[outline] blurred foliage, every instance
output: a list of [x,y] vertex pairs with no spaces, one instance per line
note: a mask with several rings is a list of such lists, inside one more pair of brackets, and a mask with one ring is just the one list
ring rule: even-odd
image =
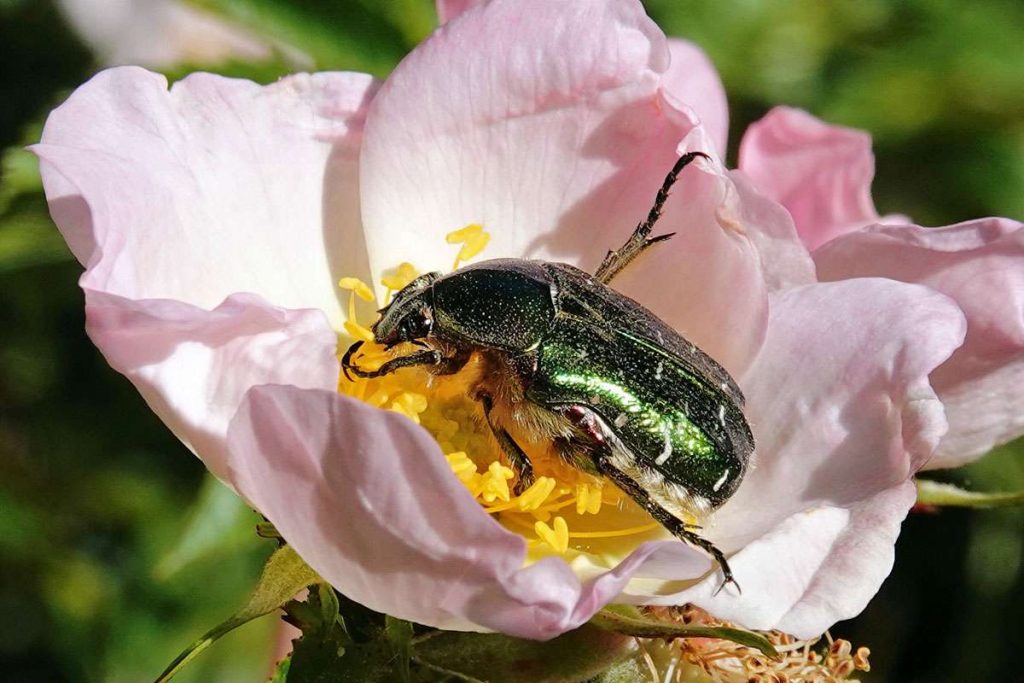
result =
[[[152,679],[185,645],[243,605],[273,544],[254,537],[255,515],[204,474],[201,465],[166,430],[125,380],[110,370],[83,333],[82,296],[75,283],[80,271],[47,217],[33,158],[20,147],[37,139],[44,113],[100,67],[49,0],[0,0],[0,147],[5,148],[0,169],[0,614],[0,668],[8,681],[132,681]],[[776,103],[798,106],[837,123],[867,129],[874,135],[878,169],[874,195],[880,211],[905,213],[926,224],[944,224],[984,215],[1024,215],[1024,5],[1016,0],[872,0],[825,2],[817,0],[647,0],[648,10],[668,34],[692,39],[706,49],[722,73],[731,104],[731,161],[742,130]],[[1008,508],[911,515],[900,540],[895,571],[863,616],[837,626],[834,633],[873,648],[871,681],[1018,681],[1024,607],[1024,511]],[[279,48],[265,63],[183,64],[167,70],[171,79],[200,68],[268,83],[292,68],[287,44],[301,49],[317,69],[365,70],[383,77],[434,26],[433,6],[428,0],[194,0],[197,5],[274,41]],[[186,681],[257,681],[270,674],[273,618],[238,628],[175,679]],[[1018,442],[961,471],[944,474],[945,480],[976,490],[1024,491],[1024,448]]]

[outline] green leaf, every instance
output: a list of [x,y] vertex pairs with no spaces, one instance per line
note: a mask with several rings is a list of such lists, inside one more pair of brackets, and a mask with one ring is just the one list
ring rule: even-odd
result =
[[[15,198],[22,195],[40,193],[42,188],[38,159],[30,152],[20,146],[8,148],[4,151],[0,163],[0,215],[7,210]],[[34,135],[33,141],[38,139],[39,128],[32,126],[28,135]]]
[[415,38],[422,32],[419,20],[414,20],[415,26],[394,24],[395,16],[409,16],[400,9],[388,10],[383,8],[393,3],[321,2],[314,0],[190,0],[190,4],[243,26],[249,30],[285,45],[293,46],[313,59],[317,69],[340,69],[364,71],[380,76],[386,75],[416,42]]
[[158,580],[167,580],[181,570],[199,560],[221,553],[230,552],[251,539],[252,528],[255,521],[254,514],[234,492],[211,475],[207,475],[189,513],[185,528],[177,542],[172,548],[158,563],[154,571]]
[[268,559],[256,588],[246,605],[228,619],[206,633],[182,652],[157,679],[157,683],[162,683],[172,677],[200,653],[225,634],[250,621],[280,608],[305,587],[322,580],[288,545],[280,548]]
[[411,623],[391,616],[385,616],[385,635],[393,650],[395,659],[395,665],[402,683],[410,683],[410,667],[411,645],[413,634],[413,627]]
[[634,607],[626,605],[610,605],[599,612],[590,622],[598,627],[619,633],[645,638],[687,638],[694,637],[723,639],[753,648],[772,658],[779,658],[778,653],[768,639],[758,633],[736,628],[686,625],[653,619],[643,614]]
[[1024,492],[1010,492],[988,493],[967,491],[954,485],[930,480],[919,479],[915,481],[917,488],[917,503],[925,505],[960,507],[978,507],[982,508],[1020,505],[1024,504]]
[[41,195],[32,194],[15,199],[7,211],[0,215],[0,274],[32,266],[69,261],[73,258],[71,253],[49,216],[45,201]]
[[412,660],[435,671],[469,682],[482,681],[489,683],[517,683],[523,681],[534,683],[573,683],[589,680],[636,652],[637,646],[635,639],[611,631],[590,626],[585,626],[545,642],[521,639],[498,634],[489,634],[437,631],[412,639]]

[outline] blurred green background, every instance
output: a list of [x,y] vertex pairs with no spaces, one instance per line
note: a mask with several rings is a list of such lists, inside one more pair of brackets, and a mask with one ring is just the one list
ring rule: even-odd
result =
[[[144,32],[143,46],[170,40],[168,3],[151,0],[0,0],[0,148],[5,149],[0,180],[0,673],[9,681],[135,681],[151,679],[181,648],[241,604],[271,546],[252,535],[255,516],[205,476],[202,466],[162,426],[127,382],[108,368],[84,334],[79,270],[48,219],[34,162],[19,146],[35,141],[46,112],[107,62],[145,60],[174,78],[197,68],[268,81],[297,68],[361,70],[384,76],[436,23],[429,0],[202,0],[194,6],[250,32],[265,56],[226,57],[185,50],[170,58],[120,53],[132,31]],[[733,117],[730,162],[741,131],[774,104],[796,105],[837,123],[868,129],[875,137],[878,169],[874,192],[880,213],[900,212],[933,226],[985,215],[1024,216],[1024,5],[1017,0],[861,2],[722,0],[717,3],[649,0],[648,10],[668,34],[692,39],[707,49],[726,82]],[[832,632],[873,649],[871,681],[1023,681],[1024,514],[1018,509],[916,513],[905,525],[893,574],[864,614]],[[263,681],[275,622],[265,618],[227,637],[182,674],[181,681]],[[1018,443],[945,478],[981,490],[1024,490],[1024,445]],[[100,16],[118,6],[105,33],[80,18]]]

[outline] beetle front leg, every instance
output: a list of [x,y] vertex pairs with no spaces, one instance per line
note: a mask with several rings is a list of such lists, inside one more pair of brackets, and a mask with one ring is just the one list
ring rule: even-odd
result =
[[346,373],[350,371],[360,378],[368,379],[383,376],[394,372],[402,368],[420,365],[441,365],[445,359],[442,352],[435,350],[422,351],[390,360],[381,365],[378,369],[370,371],[361,369],[347,361],[348,353],[343,361],[343,368]]
[[527,455],[504,428],[494,419],[492,411],[493,407],[493,400],[489,394],[481,393],[477,397],[483,406],[485,415],[488,425],[512,468],[517,473],[517,480],[513,487],[513,492],[516,496],[520,495],[534,483],[534,473],[532,463]]
[[672,237],[674,233],[648,238],[655,224],[660,217],[671,188],[682,170],[698,157],[711,160],[708,155],[701,152],[691,152],[681,156],[666,177],[656,196],[654,204],[645,221],[639,224],[624,245],[616,250],[609,250],[595,274],[595,278],[600,282],[606,284],[649,247]]
[[723,573],[724,581],[715,592],[716,596],[727,584],[732,583],[738,591],[742,592],[722,551],[711,542],[695,533],[690,526],[670,513],[653,500],[649,494],[630,477],[607,462],[606,457],[596,456],[596,463],[601,474],[608,478],[638,503],[673,535],[687,543],[702,549],[714,558]]

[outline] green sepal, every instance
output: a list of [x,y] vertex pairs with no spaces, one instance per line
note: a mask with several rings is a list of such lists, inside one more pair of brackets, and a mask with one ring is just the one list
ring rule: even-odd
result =
[[246,623],[280,608],[292,599],[296,593],[321,579],[288,545],[275,551],[267,561],[255,590],[247,603],[231,617],[206,633],[186,648],[155,681],[162,683],[170,679],[200,653],[225,634]]
[[769,640],[761,634],[739,628],[687,625],[658,620],[645,615],[637,608],[627,605],[609,605],[593,617],[590,623],[600,628],[636,637],[669,639],[680,638],[716,638],[726,640],[759,650],[769,658],[777,659],[779,654]]
[[267,683],[285,683],[287,682],[290,670],[292,656],[291,652],[275,665],[274,671]]
[[466,682],[511,683],[526,681],[533,683],[574,683],[591,680],[622,660],[634,655],[638,648],[635,639],[607,630],[586,625],[548,641],[535,641],[494,634],[434,631],[412,639],[412,661],[424,667]]
[[650,670],[640,657],[633,657],[614,664],[608,669],[592,679],[587,683],[635,683],[649,679],[651,674]]
[[922,479],[916,479],[915,483],[917,487],[917,503],[924,505],[959,507],[976,507],[980,508],[1012,506],[1024,504],[1024,492],[1009,492],[989,493],[968,491],[951,484]]

